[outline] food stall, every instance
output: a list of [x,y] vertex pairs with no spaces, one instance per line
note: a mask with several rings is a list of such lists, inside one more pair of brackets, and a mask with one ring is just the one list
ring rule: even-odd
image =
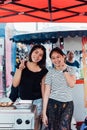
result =
[[[86,45],[87,41],[85,40],[87,36],[87,30],[74,30],[70,31],[72,30],[65,31],[67,30],[63,31],[43,32],[28,34],[16,35],[11,38],[12,41],[15,41],[16,45],[18,42],[25,43],[27,45],[32,45],[31,43],[35,44],[39,43],[37,44],[43,44],[45,46],[53,45],[50,47],[54,47],[56,46],[61,47],[64,51],[66,54],[67,50],[73,50],[75,51],[77,60],[79,61],[81,66],[80,70],[80,74],[78,78],[77,79],[76,84],[73,90],[72,89],[73,95],[73,97],[75,106],[74,113],[74,117],[77,123],[79,122],[83,122],[83,121],[85,117],[87,112],[86,112],[87,110],[86,101],[87,103],[86,98],[87,100],[86,95],[87,87],[84,83],[84,73],[83,62],[82,57],[83,59],[82,47],[84,42],[83,42],[84,40]],[[52,65],[48,64],[47,68],[52,67],[50,66]],[[52,49],[48,47],[49,48],[48,50]],[[77,109],[80,108],[79,110]],[[79,53],[79,57],[78,55]]]
[[[84,39],[84,37],[87,37],[87,30],[70,30],[68,31],[64,30],[66,31],[61,31],[39,32],[27,34],[15,35],[9,38],[8,42],[12,45],[15,44],[17,48],[17,45],[21,45],[19,43],[26,45],[28,52],[34,44],[43,44],[46,48],[47,46],[48,54],[47,52],[48,56],[50,51],[53,47],[57,46],[61,47],[65,52],[68,50],[73,48],[77,50],[82,50],[82,39]],[[32,113],[31,110],[24,109],[20,110],[18,109],[14,109],[14,106],[10,106],[12,107],[5,107],[2,109],[3,107],[0,107],[1,108],[1,113],[2,113],[0,117],[5,117],[5,113],[6,114],[8,118],[8,113],[10,118],[8,121],[3,118],[4,119],[0,121],[1,123],[1,130],[2,128],[5,129],[2,124],[3,124],[4,121],[6,125],[4,126],[9,127],[10,127],[10,129],[18,129],[22,126],[23,129],[25,125],[27,127],[24,128],[30,128],[31,130],[32,125],[26,125],[25,121],[26,123],[27,118],[26,118],[28,113],[30,113],[29,115],[33,115],[32,120],[30,116],[29,117],[32,123],[33,121],[34,123],[34,110]],[[76,86],[73,91],[73,95],[75,106],[75,110],[74,115],[76,122],[78,122],[83,121],[86,114],[86,110],[87,110],[85,105],[84,94],[85,89],[84,88],[84,79],[80,78],[82,79],[78,79],[76,83]],[[11,51],[15,53],[10,53],[13,55],[17,54],[15,55],[17,56],[15,59],[12,65],[16,66],[15,65],[15,62],[18,57],[17,53],[18,52],[12,51],[15,50],[15,45]],[[47,68],[52,67],[50,60],[48,58],[47,63]],[[6,68],[8,68],[9,64],[8,65],[7,63]],[[78,110],[78,108],[79,107],[81,107],[82,108]],[[20,125],[19,124],[18,126],[18,122],[22,122],[23,123],[19,123]],[[6,79],[6,82],[8,82],[8,79]],[[9,109],[11,110],[10,113],[9,113]],[[21,117],[21,120],[18,118]],[[14,72],[14,68],[12,71]],[[76,100],[77,98],[78,100],[78,101]],[[23,112],[20,111],[24,110],[23,111]],[[16,115],[19,115],[19,117],[18,116]],[[23,53],[25,53],[24,51]],[[77,108],[77,104],[78,106]],[[77,44],[74,44],[75,43]],[[21,57],[21,54],[20,55]],[[8,55],[7,56],[8,58]],[[26,114],[23,114],[24,113]],[[28,121],[29,123],[29,120]],[[12,125],[9,125],[10,124]]]

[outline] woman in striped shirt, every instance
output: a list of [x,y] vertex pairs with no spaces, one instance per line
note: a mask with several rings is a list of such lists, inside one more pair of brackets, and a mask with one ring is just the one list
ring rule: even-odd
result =
[[45,92],[43,100],[43,122],[45,126],[46,126],[48,130],[70,130],[71,128],[71,121],[73,113],[74,107],[73,102],[72,95],[71,91],[75,84],[76,80],[75,71],[73,67],[69,67],[65,62],[65,56],[63,52],[60,48],[56,47],[50,53],[50,57],[52,62],[54,66],[51,70],[47,73],[45,81]]

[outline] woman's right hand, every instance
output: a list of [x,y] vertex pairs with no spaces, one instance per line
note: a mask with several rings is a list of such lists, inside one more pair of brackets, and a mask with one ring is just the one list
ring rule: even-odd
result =
[[25,68],[25,60],[21,60],[20,62],[19,69],[22,70]]
[[47,115],[43,115],[42,120],[43,123],[47,128],[48,124],[48,119]]

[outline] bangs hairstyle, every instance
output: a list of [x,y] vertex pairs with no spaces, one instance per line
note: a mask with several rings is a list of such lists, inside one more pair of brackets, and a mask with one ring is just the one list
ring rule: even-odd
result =
[[63,52],[60,48],[56,47],[52,49],[49,56],[50,56],[51,59],[51,57],[54,52],[58,53],[63,56],[65,56],[64,52]]
[[40,67],[41,68],[45,68],[46,64],[46,49],[43,45],[39,44],[35,45],[34,45],[31,50],[29,54],[29,61],[32,62],[31,56],[34,50],[35,51],[37,49],[41,49],[43,52],[43,56],[41,60],[37,63]]

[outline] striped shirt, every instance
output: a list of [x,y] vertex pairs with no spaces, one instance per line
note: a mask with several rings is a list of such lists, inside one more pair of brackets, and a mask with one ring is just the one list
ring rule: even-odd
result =
[[[45,83],[45,84],[49,85],[51,90],[50,97],[52,99],[54,99],[58,101],[65,102],[72,101],[73,100],[72,97],[72,88],[69,87],[66,81],[66,79],[63,72],[59,70],[54,69],[56,68],[51,68],[53,69],[50,69],[46,76]],[[75,71],[73,67],[67,66],[67,68],[70,74],[73,75],[74,74],[75,76]]]

